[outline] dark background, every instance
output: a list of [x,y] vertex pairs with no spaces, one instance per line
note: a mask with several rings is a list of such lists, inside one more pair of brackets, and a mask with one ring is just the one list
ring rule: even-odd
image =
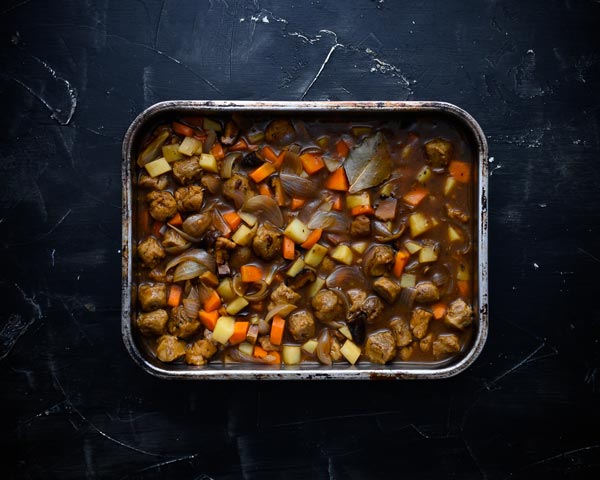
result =
[[[178,478],[182,479],[347,478],[599,478],[600,474],[600,288],[600,150],[598,1],[321,1],[83,1],[3,0],[0,4],[0,390],[0,447],[4,478]],[[144,108],[163,99],[381,100],[386,99],[446,100],[465,108],[481,123],[490,145],[490,336],[482,355],[470,369],[453,379],[437,381],[359,382],[166,382],[146,375],[127,355],[120,336],[121,142],[129,123]]]

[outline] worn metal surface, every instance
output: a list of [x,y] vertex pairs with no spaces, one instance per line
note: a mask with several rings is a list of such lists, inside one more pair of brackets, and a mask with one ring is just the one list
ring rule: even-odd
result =
[[[121,326],[123,339],[128,352],[137,364],[148,372],[160,378],[197,380],[216,379],[356,380],[361,379],[438,379],[451,377],[463,371],[472,364],[481,352],[487,338],[488,326],[488,210],[488,152],[486,139],[479,125],[472,116],[457,106],[443,102],[401,101],[333,102],[181,101],[175,100],[158,103],[143,111],[132,123],[125,135],[122,152],[123,207],[122,212],[122,303]],[[213,363],[200,367],[177,364],[165,364],[146,354],[135,339],[132,327],[133,250],[133,171],[135,164],[134,150],[136,143],[158,116],[179,112],[209,114],[232,111],[305,113],[338,111],[343,112],[369,112],[375,115],[387,112],[439,113],[449,115],[460,122],[470,135],[477,162],[477,200],[473,204],[477,214],[472,216],[479,219],[475,233],[478,294],[475,300],[475,310],[479,312],[472,326],[475,331],[469,348],[448,363],[407,366],[396,362],[383,366],[368,364],[359,364],[355,366],[341,365],[330,367],[309,365],[289,366],[254,365]]]

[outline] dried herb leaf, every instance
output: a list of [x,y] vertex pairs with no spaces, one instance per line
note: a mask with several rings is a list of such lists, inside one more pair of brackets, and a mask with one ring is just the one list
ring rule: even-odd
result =
[[390,177],[392,169],[392,163],[383,134],[379,132],[373,136],[367,138],[359,145],[351,151],[344,165],[345,171],[350,184],[349,193],[355,193],[378,185]]

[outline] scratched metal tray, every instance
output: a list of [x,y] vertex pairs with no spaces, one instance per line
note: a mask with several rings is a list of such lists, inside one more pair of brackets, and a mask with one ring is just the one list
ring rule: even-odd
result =
[[[439,379],[453,376],[461,372],[474,362],[484,346],[488,330],[488,245],[487,228],[488,152],[486,139],[478,123],[464,110],[445,102],[396,101],[360,102],[277,102],[255,101],[167,101],[153,105],[141,113],[132,123],[125,135],[122,151],[122,180],[123,184],[122,203],[122,335],[126,348],[136,363],[146,371],[160,378],[205,380],[210,379],[305,379],[355,380],[360,379]],[[473,231],[475,259],[474,263],[476,294],[473,300],[475,316],[470,343],[461,353],[445,361],[434,363],[391,362],[385,366],[362,362],[354,366],[339,363],[329,367],[313,363],[294,366],[279,366],[214,362],[201,367],[162,363],[146,348],[139,335],[132,327],[136,286],[133,279],[134,227],[133,183],[137,144],[149,130],[164,120],[183,112],[187,114],[217,114],[225,112],[245,112],[299,115],[336,112],[337,116],[368,114],[370,118],[384,115],[437,114],[452,121],[459,126],[470,140],[474,159],[478,163],[475,172],[476,187],[473,192],[473,218],[478,218]]]

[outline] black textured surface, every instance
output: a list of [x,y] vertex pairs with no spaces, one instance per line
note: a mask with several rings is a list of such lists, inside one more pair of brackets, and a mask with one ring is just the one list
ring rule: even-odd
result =
[[[140,0],[132,1],[4,0],[0,7],[0,256],[2,266],[0,329],[0,414],[3,478],[259,478],[599,478],[600,470],[599,321],[600,218],[599,107],[600,56],[597,29],[600,5],[593,1],[422,1],[274,2]],[[481,123],[490,143],[490,337],[482,355],[473,367],[454,379],[434,382],[286,383],[184,383],[159,381],[143,373],[127,356],[120,337],[120,144],[127,126],[139,111],[158,100],[171,99],[445,99],[466,109]]]

